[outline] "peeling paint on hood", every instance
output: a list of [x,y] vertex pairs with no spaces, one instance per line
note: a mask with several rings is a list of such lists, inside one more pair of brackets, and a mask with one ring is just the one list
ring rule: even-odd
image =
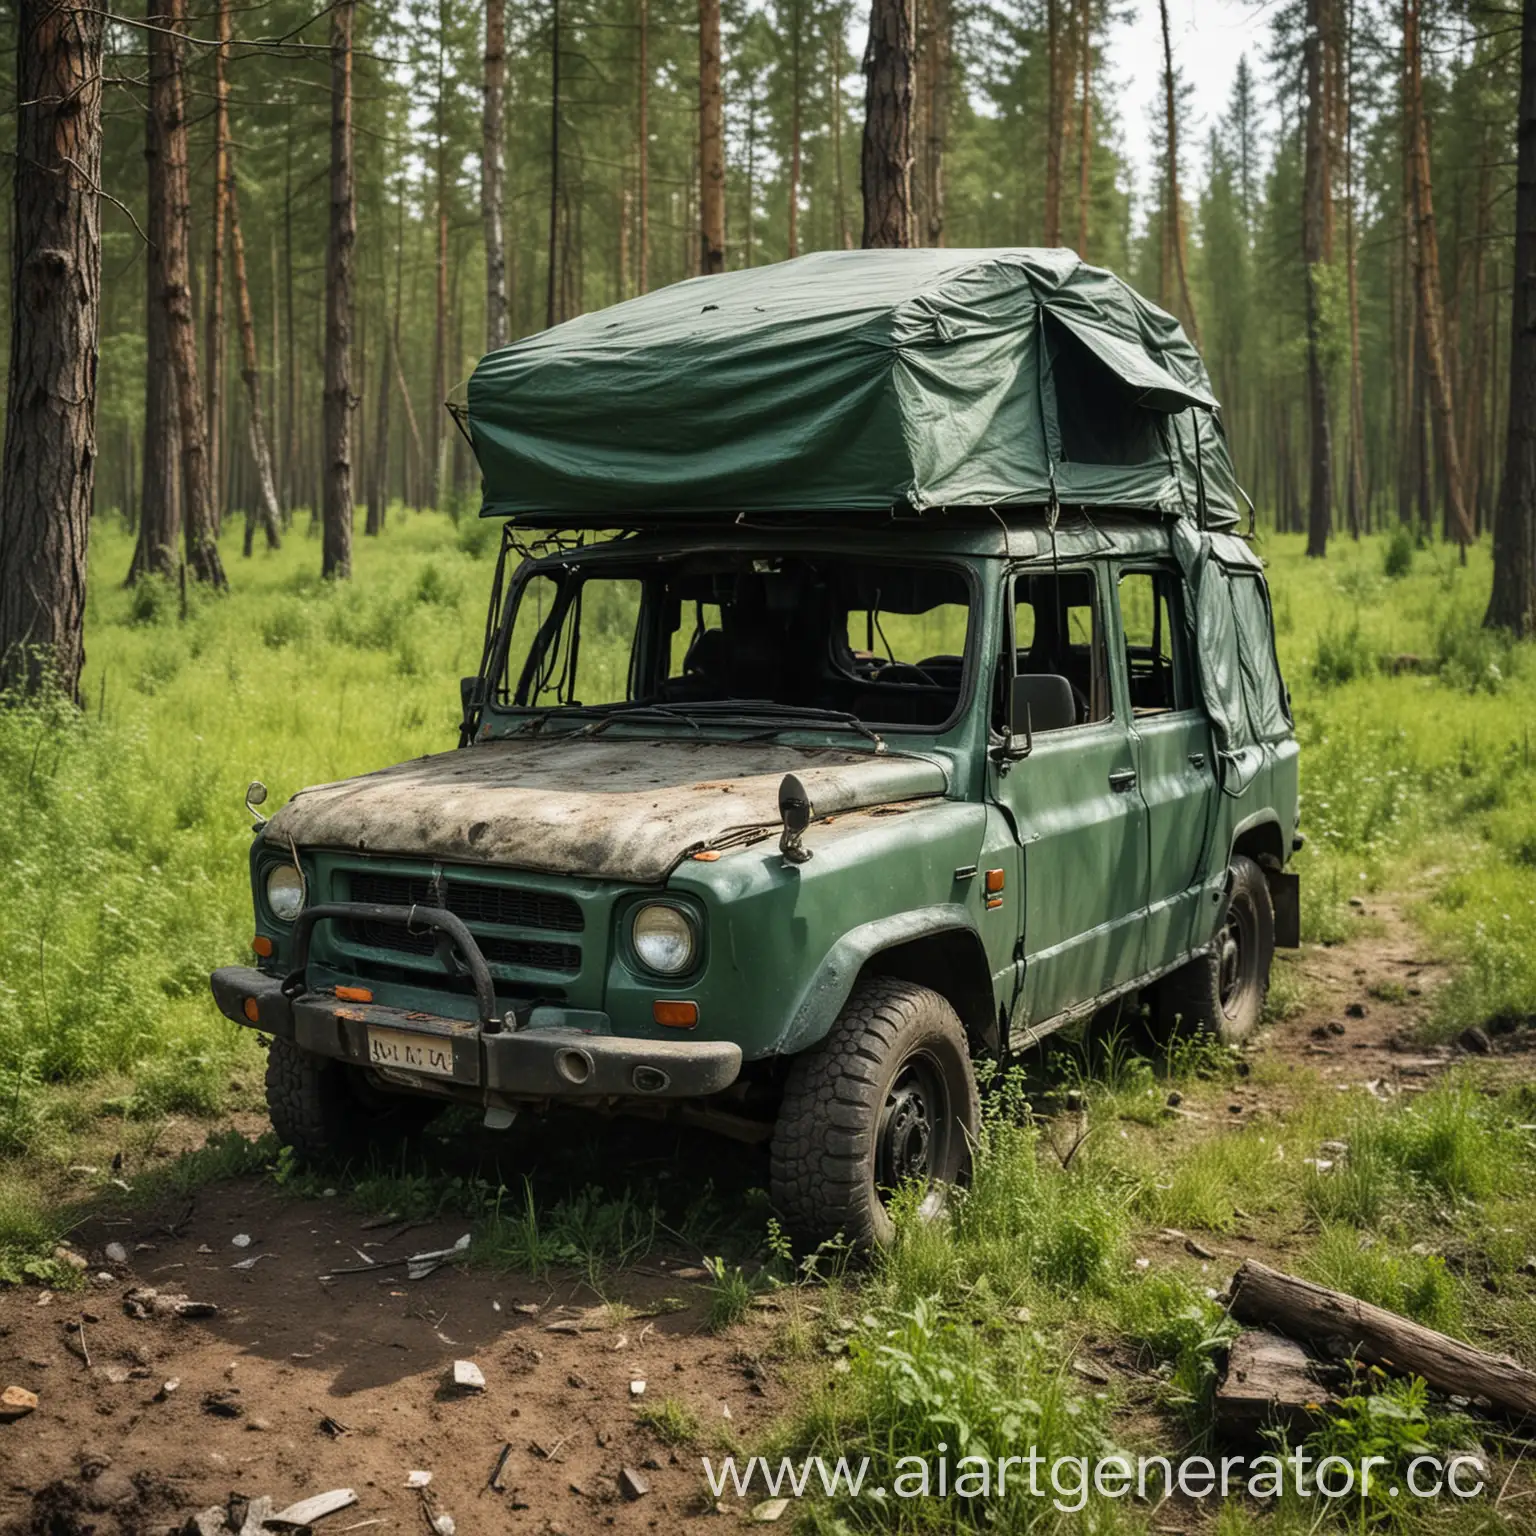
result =
[[417,759],[362,776],[302,790],[271,818],[263,837],[279,846],[319,847],[647,883],[661,882],[685,853],[745,828],[778,827],[778,789],[785,772],[796,773],[820,814],[855,810],[946,792],[947,776],[939,762],[917,756],[702,740],[625,740],[567,737],[497,740]]

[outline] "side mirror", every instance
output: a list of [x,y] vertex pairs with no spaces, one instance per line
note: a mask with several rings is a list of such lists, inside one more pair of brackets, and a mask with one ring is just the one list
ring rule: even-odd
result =
[[812,852],[803,846],[802,839],[815,814],[814,807],[805,788],[796,775],[786,774],[779,788],[778,805],[783,828],[780,843],[780,852],[789,863],[798,864],[808,861],[812,856]]
[[268,790],[264,783],[258,780],[249,782],[245,798],[245,808],[259,826],[265,825],[266,818],[259,814],[256,808],[265,803],[268,796]]
[[1058,674],[1027,673],[1013,676],[1010,689],[1008,724],[1011,740],[1016,740],[1022,728],[1024,743],[1023,749],[1012,748],[1014,755],[1027,755],[1033,749],[1033,732],[1048,732],[1067,729],[1078,723],[1077,702],[1068,679]]
[[1019,688],[1020,679],[1015,676],[1010,686],[1008,717],[1006,721],[1007,736],[1004,745],[1004,752],[1008,757],[1029,757],[1033,749],[1032,714],[1030,701],[1025,692]]

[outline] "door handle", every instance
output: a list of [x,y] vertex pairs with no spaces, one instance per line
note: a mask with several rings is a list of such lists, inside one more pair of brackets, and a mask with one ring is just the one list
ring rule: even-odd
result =
[[1206,761],[1206,755],[1202,752],[1194,752],[1189,754],[1189,763],[1197,769],[1204,768]]
[[1111,789],[1117,792],[1126,792],[1134,788],[1137,782],[1137,774],[1135,770],[1128,769],[1110,772],[1108,781]]

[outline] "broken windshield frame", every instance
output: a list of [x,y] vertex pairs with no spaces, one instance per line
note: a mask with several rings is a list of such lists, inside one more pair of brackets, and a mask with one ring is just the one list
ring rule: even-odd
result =
[[881,731],[943,734],[962,717],[971,697],[981,613],[981,583],[971,565],[947,555],[906,561],[832,550],[672,549],[617,554],[612,545],[525,565],[515,576],[481,683],[485,734],[600,733],[615,725],[737,728],[774,734],[797,729],[851,731],[882,747]]

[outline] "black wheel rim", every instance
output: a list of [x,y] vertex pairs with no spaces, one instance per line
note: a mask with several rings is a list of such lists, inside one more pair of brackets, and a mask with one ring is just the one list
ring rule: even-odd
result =
[[[934,1180],[948,1176],[953,1123],[948,1086],[940,1064],[926,1052],[917,1052],[905,1060],[896,1073],[887,1092],[877,1128],[875,1154],[875,1182],[883,1201],[909,1181],[932,1186]],[[931,1186],[921,1203],[924,1211],[942,1201],[942,1191]]]
[[1240,1011],[1250,980],[1249,973],[1256,948],[1253,916],[1243,904],[1235,903],[1229,907],[1226,922],[1217,939],[1216,953],[1218,962],[1219,996],[1223,1013],[1230,1017]]

